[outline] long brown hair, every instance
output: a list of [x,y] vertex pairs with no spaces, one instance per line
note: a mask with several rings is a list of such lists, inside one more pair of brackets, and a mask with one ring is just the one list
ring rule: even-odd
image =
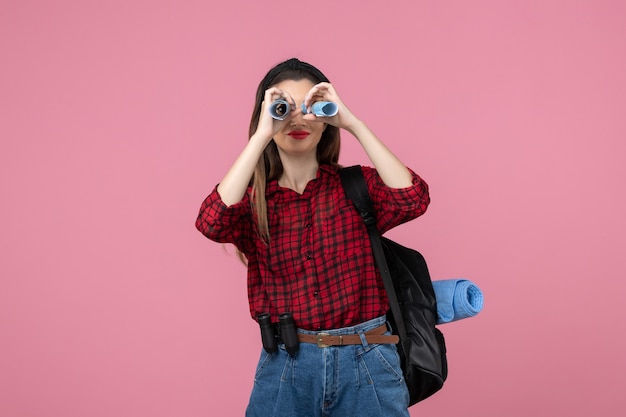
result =
[[[283,166],[275,142],[272,140],[265,149],[262,156],[257,163],[252,179],[252,189],[250,200],[253,212],[257,214],[260,237],[267,245],[270,239],[265,191],[267,182],[279,179],[283,172]],[[256,97],[249,128],[249,138],[255,133],[258,125],[262,103],[264,98],[265,91],[274,85],[286,80],[292,80],[296,81],[304,79],[310,80],[314,85],[322,82],[330,82],[326,76],[318,69],[311,65],[295,58],[291,58],[273,67],[265,76],[258,86]],[[337,165],[340,151],[340,133],[338,128],[328,124],[317,147],[317,159],[319,164],[328,164]]]

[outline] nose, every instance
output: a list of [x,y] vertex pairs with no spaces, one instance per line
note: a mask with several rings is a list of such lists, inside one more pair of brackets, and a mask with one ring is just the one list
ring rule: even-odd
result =
[[294,114],[292,118],[290,120],[290,125],[295,126],[302,126],[306,124],[306,120],[303,119],[303,115],[302,110],[298,107],[297,106],[295,110],[294,108]]

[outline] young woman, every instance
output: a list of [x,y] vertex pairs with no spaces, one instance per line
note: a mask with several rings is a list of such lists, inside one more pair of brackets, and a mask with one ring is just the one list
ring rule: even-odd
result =
[[[267,312],[271,323],[264,331],[279,333],[277,349],[262,350],[246,416],[314,416],[408,416],[408,392],[403,379],[395,344],[397,340],[386,327],[387,297],[375,264],[366,228],[359,214],[345,195],[338,175],[339,129],[345,129],[358,140],[374,167],[362,167],[376,210],[377,228],[382,233],[425,212],[429,201],[427,184],[403,164],[341,100],[332,84],[316,67],[293,58],[279,64],[269,71],[258,87],[247,144],[223,179],[202,204],[195,226],[207,237],[218,242],[234,244],[244,257],[248,268],[248,292],[251,316],[255,319]],[[338,112],[333,117],[320,117],[307,111],[317,101],[329,101],[338,105]],[[277,324],[284,313],[290,313],[297,328],[295,349],[282,342],[293,339]],[[268,108],[278,99],[286,101],[291,109],[284,120],[273,119]]]

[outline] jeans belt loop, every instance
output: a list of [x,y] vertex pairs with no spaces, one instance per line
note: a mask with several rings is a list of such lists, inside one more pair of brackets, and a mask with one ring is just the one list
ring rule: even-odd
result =
[[368,345],[368,343],[364,332],[363,331],[359,331],[358,333],[362,343],[363,347],[367,347]]

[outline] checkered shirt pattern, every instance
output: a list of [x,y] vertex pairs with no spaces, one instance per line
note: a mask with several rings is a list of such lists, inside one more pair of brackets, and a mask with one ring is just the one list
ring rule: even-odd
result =
[[[270,241],[267,245],[259,237],[256,215],[251,209],[249,197],[250,189],[241,202],[227,207],[221,199],[216,187],[202,203],[196,223],[197,229],[210,239],[217,242],[234,244],[248,259],[248,297],[252,318],[263,312],[271,313],[274,322],[280,313],[291,312],[298,327],[310,330],[331,329],[352,326],[382,315],[388,310],[388,302],[383,283],[378,273],[364,222],[345,194],[336,167],[322,164],[315,179],[309,182],[302,194],[279,186],[277,181],[269,181],[266,188]],[[407,188],[393,189],[385,185],[374,168],[362,167],[375,206],[378,230],[383,233],[424,213],[430,201],[427,184],[412,171],[413,185]]]

